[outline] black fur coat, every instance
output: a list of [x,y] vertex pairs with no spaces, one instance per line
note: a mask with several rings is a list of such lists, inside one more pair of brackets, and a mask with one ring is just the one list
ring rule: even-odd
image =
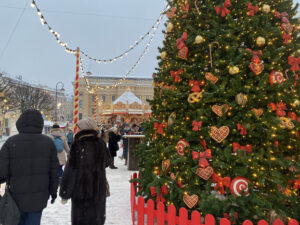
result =
[[106,177],[105,168],[109,166],[111,162],[111,158],[105,142],[100,138],[98,136],[98,132],[94,130],[82,130],[75,135],[75,139],[71,147],[70,154],[70,158],[66,166],[62,179],[60,191],[60,196],[64,199],[72,198],[72,225],[100,225],[104,224],[105,220],[106,188]]

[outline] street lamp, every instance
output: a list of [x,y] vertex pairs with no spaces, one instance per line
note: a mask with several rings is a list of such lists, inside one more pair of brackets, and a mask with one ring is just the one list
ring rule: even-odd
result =
[[57,113],[58,109],[57,105],[58,105],[57,99],[58,89],[58,85],[61,85],[60,91],[64,91],[64,84],[61,82],[57,82],[56,87],[56,102],[55,115],[55,119],[57,123]]

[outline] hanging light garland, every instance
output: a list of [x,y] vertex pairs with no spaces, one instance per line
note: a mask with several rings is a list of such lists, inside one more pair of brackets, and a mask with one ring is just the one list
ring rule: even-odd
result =
[[[161,12],[159,17],[148,32],[140,37],[133,45],[129,46],[129,49],[115,57],[108,59],[98,59],[90,56],[85,52],[81,50],[82,55],[83,55],[89,59],[94,61],[98,63],[105,63],[105,64],[109,62],[112,63],[118,60],[118,59],[122,59],[125,56],[136,47],[145,39],[153,33],[158,27],[161,22],[164,15],[165,15],[167,8],[168,10],[168,5],[167,3],[165,7]],[[46,25],[49,30],[49,31],[55,38],[58,44],[65,48],[65,52],[72,54],[76,54],[76,50],[69,48],[67,43],[62,41],[60,38],[60,34],[53,29],[48,23],[43,15],[41,11],[38,7],[35,1],[36,0],[32,0],[31,5],[31,7],[35,8],[37,12],[37,13],[40,18],[42,25]]]
[[[157,30],[156,28],[151,34],[150,36],[151,36],[147,44],[146,43],[146,47],[138,59],[135,63],[127,72],[124,76],[112,85],[108,85],[104,87],[100,87],[100,82],[96,83],[95,86],[97,86],[97,89],[101,89],[101,90],[110,88],[114,88],[118,86],[124,82],[128,76],[130,74],[135,70],[137,66],[142,60],[148,51],[149,51],[151,43],[152,42]],[[85,80],[87,88],[87,90],[89,93],[93,93],[93,90],[91,90],[91,86],[89,81],[84,70],[83,65],[82,58],[80,58],[80,64],[82,75]],[[163,15],[160,16],[163,17]]]

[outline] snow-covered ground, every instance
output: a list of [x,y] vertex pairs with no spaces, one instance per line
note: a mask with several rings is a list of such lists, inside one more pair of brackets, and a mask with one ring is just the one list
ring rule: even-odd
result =
[[[128,171],[122,160],[115,156],[115,165],[119,168],[113,170],[108,168],[106,169],[107,173],[107,178],[110,185],[110,190],[111,196],[107,198],[106,213],[106,225],[131,225],[130,198],[130,185],[129,180],[131,175],[134,171]],[[66,205],[62,205],[59,196],[52,206],[49,201],[47,208],[43,212],[42,221],[42,225],[71,225],[71,204],[70,200]],[[4,190],[3,184],[0,189],[0,193],[2,194]],[[118,155],[122,155],[122,149],[118,150]]]

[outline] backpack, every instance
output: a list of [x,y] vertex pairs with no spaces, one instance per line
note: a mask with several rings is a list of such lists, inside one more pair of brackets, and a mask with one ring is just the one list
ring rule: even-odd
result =
[[64,144],[61,138],[54,135],[52,135],[54,138],[54,143],[56,147],[57,152],[60,153],[64,150]]

